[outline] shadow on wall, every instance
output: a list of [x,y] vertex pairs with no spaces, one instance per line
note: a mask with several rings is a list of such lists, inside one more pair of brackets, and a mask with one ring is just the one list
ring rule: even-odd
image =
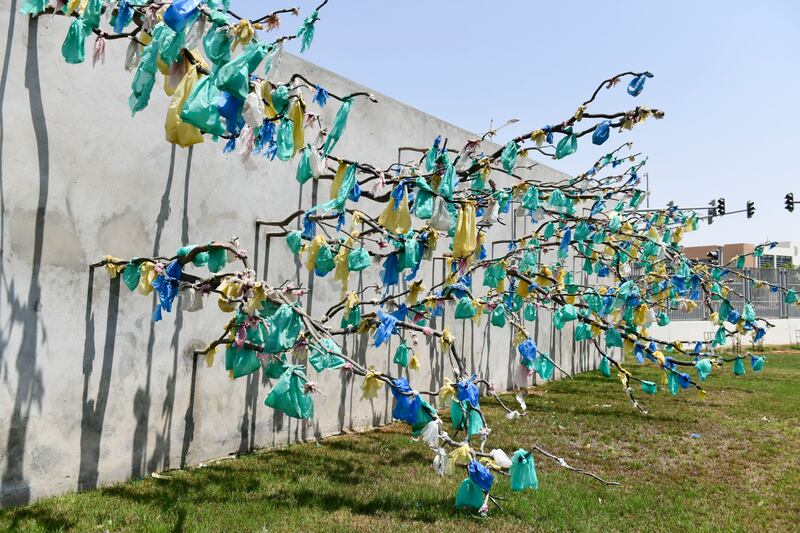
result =
[[[38,44],[38,20],[29,20],[25,76],[25,83],[28,90],[31,118],[37,147],[39,188],[33,240],[33,254],[30,281],[27,298],[23,301],[19,300],[14,283],[2,272],[3,291],[7,298],[10,314],[7,319],[8,329],[0,345],[5,346],[10,332],[18,326],[22,327],[20,347],[16,355],[15,367],[18,382],[10,417],[5,450],[5,466],[0,479],[0,502],[3,506],[29,502],[31,497],[30,489],[24,470],[27,431],[32,407],[36,404],[40,409],[43,390],[41,384],[41,372],[37,365],[37,349],[39,341],[38,313],[41,295],[40,275],[45,219],[49,188],[49,153],[48,136],[40,84],[37,48]],[[0,105],[5,94],[12,37],[17,3],[12,0],[10,11],[9,32],[2,73]],[[8,374],[7,361],[3,360],[4,374]],[[5,199],[4,197],[1,216],[5,217]],[[0,184],[7,178],[0,171]],[[6,131],[4,125],[0,122],[0,132]],[[4,148],[0,140],[0,152]],[[0,353],[7,354],[4,348]]]

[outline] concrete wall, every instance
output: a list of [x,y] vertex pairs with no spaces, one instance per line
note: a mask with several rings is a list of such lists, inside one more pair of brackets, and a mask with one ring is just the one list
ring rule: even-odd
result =
[[[696,321],[692,320],[682,321],[676,320],[663,327],[652,327],[650,331],[653,337],[666,341],[681,340],[704,340],[704,334],[716,332],[716,328],[709,321]],[[777,319],[769,318],[774,327],[768,329],[763,344],[772,345],[778,345],[797,344],[800,340],[800,318],[781,318]],[[750,346],[750,336],[742,337],[742,349],[747,350]],[[733,338],[729,336],[727,346],[732,346],[734,342]]]
[[[296,163],[270,162],[258,156],[246,163],[221,153],[222,145],[208,142],[186,151],[163,141],[163,120],[168,101],[157,85],[149,108],[131,119],[127,106],[131,76],[122,69],[125,44],[109,42],[106,65],[65,65],[59,52],[69,22],[61,18],[44,17],[33,22],[18,14],[18,0],[0,5],[0,166],[0,504],[26,503],[37,497],[129,479],[242,450],[277,445],[385,422],[392,405],[386,394],[373,402],[360,401],[360,381],[337,371],[317,377],[327,398],[317,400],[315,420],[302,424],[261,405],[270,383],[256,375],[230,382],[219,359],[212,369],[190,356],[192,350],[218,335],[227,318],[211,301],[203,311],[191,315],[177,310],[157,324],[149,320],[155,299],[130,293],[103,271],[90,272],[86,265],[109,254],[119,257],[170,255],[181,245],[240,236],[241,245],[249,249],[259,275],[275,284],[289,278],[313,287],[315,313],[334,302],[340,288],[329,278],[311,279],[281,243],[255,237],[255,218],[277,219],[328,194],[327,183],[298,185],[294,178]],[[461,144],[469,133],[379,94],[379,105],[359,100],[353,107],[347,131],[336,150],[340,155],[385,166],[398,159],[396,146],[428,146],[437,133],[449,138],[451,147]],[[507,333],[468,323],[450,325],[467,360],[501,388],[511,386],[515,355]],[[531,329],[543,349],[550,350],[557,362],[572,373],[594,367],[596,357],[572,341],[572,328],[555,333],[546,313]],[[362,89],[359,85],[293,57],[283,59],[277,80],[299,71],[337,94]],[[421,388],[438,387],[443,376],[451,374],[448,361],[434,345],[422,347],[423,371],[412,376],[412,385]],[[386,369],[393,350],[368,349],[364,338],[348,338],[345,347],[361,359]],[[441,279],[441,262],[421,272],[428,285]],[[512,237],[526,230],[525,218],[507,218]],[[564,177],[543,165],[531,171],[542,180]],[[334,102],[323,111],[329,123],[337,107]]]

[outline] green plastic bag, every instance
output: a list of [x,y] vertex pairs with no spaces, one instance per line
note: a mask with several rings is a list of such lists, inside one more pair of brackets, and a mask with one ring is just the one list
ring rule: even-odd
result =
[[322,151],[325,156],[329,155],[339,140],[345,129],[352,101],[352,97],[345,97],[342,104],[337,113],[329,133],[323,146]]
[[100,23],[100,19],[102,12],[103,4],[102,0],[89,0],[83,13],[82,18],[85,23],[85,27],[89,29],[97,29]]
[[497,327],[504,327],[506,324],[505,304],[500,304],[492,311],[491,318],[491,324]]
[[476,312],[475,308],[470,297],[464,295],[459,301],[456,307],[455,312],[455,319],[470,319],[475,316]]
[[420,399],[420,409],[418,410],[416,422],[411,425],[411,434],[413,437],[417,437],[421,434],[423,430],[434,418],[431,413],[435,413],[435,411],[429,403],[422,399]]
[[542,378],[548,380],[552,378],[555,366],[553,362],[546,356],[540,354],[540,356],[535,359],[534,364],[534,368],[538,375]]
[[273,108],[277,114],[281,114],[287,111],[289,98],[288,88],[284,85],[278,85],[271,93],[271,97]]
[[668,376],[667,380],[669,392],[674,396],[678,394],[680,387],[678,375],[674,372],[668,370]]
[[614,328],[610,328],[606,330],[605,336],[606,348],[617,347],[622,347],[623,343],[621,333]]
[[358,326],[361,320],[361,310],[360,305],[356,305],[345,315],[343,315],[340,325],[340,327],[344,329],[350,326]]
[[293,310],[292,306],[283,303],[274,314],[267,319],[269,324],[267,336],[265,342],[264,353],[281,353],[293,347],[300,333],[302,324],[300,315]]
[[318,372],[328,369],[337,369],[342,367],[347,363],[344,359],[340,357],[341,353],[341,349],[331,338],[323,338],[320,345],[315,344],[310,347],[311,353],[309,357],[309,361],[312,367]]
[[482,490],[468,477],[462,481],[456,495],[456,508],[470,508],[478,510],[483,506],[484,500],[484,495]]
[[764,365],[765,361],[765,357],[761,356],[751,356],[751,366],[753,371],[757,373],[763,370]]
[[657,387],[655,382],[644,380],[641,383],[641,390],[646,394],[651,395],[655,395],[657,392]]
[[169,66],[176,62],[181,56],[181,51],[185,43],[185,37],[186,35],[184,31],[176,32],[169,27],[165,26],[160,40],[159,55],[162,61]]
[[335,269],[334,255],[329,245],[325,244],[319,250],[315,263],[315,270],[321,276]]
[[532,303],[528,303],[524,309],[523,315],[525,320],[531,321],[535,321],[537,318],[537,309],[536,305]]
[[67,63],[74,64],[79,64],[84,62],[85,58],[85,40],[91,30],[87,28],[84,20],[76,17],[71,24],[61,48],[63,58]]
[[511,456],[512,465],[510,468],[510,482],[512,491],[522,491],[526,489],[530,489],[534,490],[538,489],[538,481],[533,454],[529,454],[525,449],[519,449]]
[[798,299],[795,289],[789,289],[786,293],[785,297],[784,298],[784,302],[791,305],[792,304],[796,303]]
[[433,213],[434,198],[432,189],[423,178],[418,177],[415,183],[418,188],[414,202],[414,214],[420,219],[425,220],[430,219]]
[[299,251],[301,247],[302,243],[302,234],[300,230],[296,230],[289,233],[287,237],[287,245],[292,252],[296,255]]
[[699,360],[695,363],[695,367],[698,373],[698,375],[701,381],[705,381],[712,371],[712,365],[711,360],[707,358],[704,358]]
[[393,362],[403,367],[408,367],[409,359],[409,349],[406,343],[404,342],[399,344],[396,350],[393,358]]
[[255,372],[262,366],[255,351],[238,347],[233,344],[229,344],[226,350],[226,370],[233,370],[233,377],[238,378]]
[[483,420],[480,414],[477,410],[466,407],[469,411],[468,425],[467,432],[467,436],[470,437],[480,434],[484,426]]
[[669,315],[665,312],[661,312],[657,317],[657,324],[662,327],[668,325],[670,322]]
[[577,311],[572,304],[566,304],[559,308],[553,315],[553,323],[556,329],[562,329],[565,324],[570,321],[577,319]]
[[250,91],[249,84],[249,77],[252,72],[256,70],[258,66],[267,54],[268,46],[266,43],[254,41],[247,45],[241,54],[231,61],[223,65],[217,72],[217,87],[222,90],[226,91],[240,100],[244,101]]
[[208,251],[208,268],[211,273],[216,273],[223,269],[227,263],[227,249],[220,247],[215,247]]
[[20,12],[25,15],[34,16],[38,15],[44,11],[48,4],[49,0],[23,0],[22,6]]
[[268,362],[264,367],[264,377],[272,379],[279,379],[286,369],[286,363],[285,359],[276,357],[271,357]]
[[742,358],[738,357],[737,357],[733,365],[733,374],[737,376],[740,376],[745,374],[745,366],[744,366]]
[[294,153],[293,137],[294,123],[288,117],[284,117],[281,121],[276,137],[277,149],[276,156],[282,161],[289,161],[292,157]]
[[611,372],[610,363],[607,357],[603,356],[599,365],[599,370],[602,376],[606,378],[611,378]]
[[209,30],[206,34],[203,40],[203,45],[206,55],[211,62],[217,66],[224,65],[230,61],[232,40],[228,36],[227,31],[227,27],[215,24],[215,28]]
[[483,286],[494,288],[496,289],[501,280],[505,278],[506,274],[506,269],[502,263],[499,261],[492,264],[484,270]]
[[363,248],[358,248],[350,252],[347,259],[348,270],[356,272],[361,271],[367,268],[371,265],[371,258],[367,250]]
[[512,174],[514,167],[515,167],[518,153],[518,147],[515,141],[511,140],[505,146],[501,155],[501,164],[506,173]]
[[750,303],[745,303],[743,307],[742,317],[746,322],[751,323],[755,321],[756,315],[753,307]]
[[296,175],[296,179],[299,183],[303,184],[313,177],[310,159],[310,153],[312,149],[310,145],[307,145],[301,152],[300,158]]
[[301,419],[309,419],[313,417],[314,407],[311,395],[305,392],[305,374],[301,366],[293,365],[287,365],[286,369],[264,400],[264,404],[282,412],[290,417]]
[[463,403],[458,401],[457,399],[453,398],[450,404],[450,411],[451,425],[454,430],[462,429],[466,427],[465,426],[466,417],[464,412],[465,408]]
[[227,133],[219,112],[218,105],[222,92],[216,87],[216,82],[213,75],[203,77],[194,85],[180,113],[181,121],[213,135],[220,136]]
[[131,292],[135,291],[139,283],[141,274],[138,266],[130,261],[125,268],[122,273],[122,281]]
[[524,195],[522,199],[522,207],[529,210],[534,211],[540,207],[540,202],[539,193],[538,189],[534,186],[530,186]]
[[714,339],[713,344],[720,346],[724,346],[727,341],[727,336],[725,328],[721,326],[717,331]]
[[166,26],[162,23],[158,23],[153,30],[151,42],[143,49],[139,65],[131,85],[132,91],[128,101],[129,107],[133,115],[144,108],[148,105],[152,89],[155,83],[155,74],[157,70],[157,58]]

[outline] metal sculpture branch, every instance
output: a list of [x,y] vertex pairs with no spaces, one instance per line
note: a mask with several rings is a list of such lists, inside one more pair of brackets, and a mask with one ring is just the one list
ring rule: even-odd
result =
[[[257,32],[278,29],[281,15],[298,15],[298,9],[281,9],[250,20],[230,12],[226,0],[125,1],[91,0],[25,0],[22,12],[74,17],[61,51],[68,62],[84,62],[86,36],[95,34],[94,60],[102,59],[106,40],[129,39],[126,69],[135,71],[129,103],[133,114],[147,106],[158,71],[171,98],[166,121],[166,140],[185,147],[211,137],[227,139],[224,151],[288,161],[299,157],[297,182],[332,180],[329,200],[274,221],[258,219],[257,224],[272,227],[315,277],[331,275],[341,284],[341,299],[316,317],[299,303],[306,290],[285,280],[277,287],[258,279],[236,241],[182,246],[173,257],[107,258],[90,266],[104,267],[133,291],[158,294],[154,320],[171,311],[178,294],[183,311],[197,311],[211,298],[231,317],[207,347],[194,353],[211,364],[224,348],[225,368],[233,379],[260,371],[274,382],[264,404],[298,419],[314,417],[315,373],[338,370],[362,377],[362,399],[372,400],[386,387],[395,398],[392,417],[406,423],[430,447],[435,469],[444,476],[458,466],[468,471],[456,495],[457,504],[487,513],[495,474],[509,474],[513,491],[538,488],[533,452],[552,459],[563,468],[615,485],[536,445],[525,444],[510,456],[498,448],[485,453],[492,428],[480,405],[480,394],[493,396],[511,420],[525,416],[525,393],[532,374],[549,381],[557,370],[568,376],[534,341],[527,328],[547,309],[557,330],[572,322],[575,340],[595,347],[601,374],[610,378],[613,365],[631,405],[646,414],[634,393],[633,382],[648,396],[660,389],[608,352],[615,348],[663,371],[663,388],[674,395],[691,387],[704,397],[703,383],[715,366],[732,363],[736,375],[744,374],[743,357],[723,358],[714,351],[733,335],[747,334],[760,341],[770,326],[743,297],[741,310],[734,308],[726,280],[736,276],[756,285],[764,283],[725,265],[714,267],[686,258],[679,245],[685,232],[696,230],[704,217],[678,208],[642,211],[639,171],[647,162],[626,143],[603,155],[587,172],[566,180],[543,181],[530,177],[530,150],[559,160],[577,151],[579,140],[591,134],[592,145],[603,146],[615,130],[627,130],[665,113],[643,106],[610,113],[589,112],[602,93],[625,81],[629,95],[638,97],[652,73],[630,71],[605,79],[569,118],[512,139],[499,148],[485,140],[498,134],[494,129],[454,149],[439,137],[428,148],[400,147],[422,157],[383,165],[353,161],[333,154],[357,97],[377,101],[365,92],[337,96],[299,73],[282,83],[267,80],[287,40],[301,39],[303,51],[311,45],[321,4],[294,33],[263,42]],[[455,337],[440,317],[451,306],[455,321],[488,319],[491,328],[509,328],[517,350],[518,410],[508,407],[485,378],[456,347]],[[413,348],[425,339],[448,357],[453,375],[433,391],[416,390],[405,376],[356,360],[342,348],[342,337],[358,333],[370,337],[374,349],[401,338],[392,360],[397,370],[421,368]],[[648,333],[652,324],[667,325],[670,310],[689,310],[705,305],[718,332],[713,340],[666,341]],[[417,275],[421,264],[443,259],[446,277],[427,289]],[[485,245],[491,229],[505,232],[506,252],[490,258]],[[508,236],[506,220],[522,212],[533,228],[520,237]],[[341,103],[329,130],[309,105],[324,107],[331,98]],[[361,273],[376,282],[359,290],[349,289],[350,274]],[[795,293],[764,282],[791,303],[798,302]],[[582,283],[566,264],[572,259],[582,261]],[[751,368],[758,373],[765,358],[750,355]],[[439,416],[442,408],[449,409],[449,424]],[[114,31],[100,28],[103,14]],[[696,378],[681,370],[694,368]],[[769,243],[754,250],[759,256]]]

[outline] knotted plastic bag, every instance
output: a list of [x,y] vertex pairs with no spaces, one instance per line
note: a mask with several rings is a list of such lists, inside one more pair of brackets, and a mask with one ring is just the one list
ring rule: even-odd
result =
[[174,0],[166,10],[163,15],[163,22],[176,32],[180,32],[188,25],[195,20],[199,13],[198,6],[202,0]]
[[537,310],[536,305],[532,303],[528,303],[525,307],[523,313],[524,319],[530,321],[535,321],[537,318]]
[[313,417],[314,408],[312,395],[305,392],[305,374],[301,366],[293,365],[287,365],[286,369],[264,400],[265,405],[280,411],[290,417],[301,419],[309,419]]
[[695,364],[695,368],[701,381],[705,381],[705,380],[712,371],[712,364],[709,358],[704,358],[699,360]]
[[754,372],[759,372],[763,370],[764,365],[765,361],[765,357],[761,356],[753,355],[751,353],[751,367]]
[[171,97],[170,103],[167,112],[165,124],[165,136],[167,141],[182,147],[187,147],[195,144],[202,143],[204,139],[202,134],[198,128],[182,121],[179,116],[194,86],[198,80],[197,65],[192,65],[180,82]]
[[643,74],[633,78],[627,87],[627,91],[630,95],[635,97],[639,95],[642,91],[644,87],[647,76]]
[[410,213],[407,200],[407,193],[403,184],[399,184],[394,190],[390,199],[378,220],[380,225],[393,233],[402,234],[406,234],[411,228],[411,222]]
[[23,0],[22,6],[20,10],[22,14],[31,16],[32,17],[37,15],[43,12],[47,6],[50,0]]
[[414,203],[414,214],[419,218],[423,220],[430,219],[433,213],[434,200],[433,191],[423,178],[419,177],[416,181],[417,191]]
[[455,319],[471,319],[476,315],[476,311],[471,298],[468,296],[463,296],[459,301],[456,307],[455,312]]
[[491,324],[497,327],[503,327],[506,325],[505,304],[498,304],[492,312],[491,317]]
[[309,361],[313,368],[318,372],[328,369],[337,369],[343,367],[346,363],[344,359],[340,357],[341,353],[341,349],[331,338],[322,338],[320,344],[314,344],[310,347],[311,352],[309,357]]
[[535,360],[534,368],[538,375],[542,378],[548,380],[552,378],[555,366],[553,362],[546,356],[542,354]]
[[323,146],[322,151],[325,156],[329,155],[339,140],[345,129],[352,101],[351,97],[345,97],[342,104],[335,117],[334,122]]
[[453,257],[457,259],[471,256],[474,252],[477,246],[477,223],[474,203],[467,201],[458,211],[456,230],[453,240]]
[[409,361],[409,349],[406,343],[404,342],[397,346],[393,359],[394,363],[404,367],[408,367]]
[[271,379],[276,379],[280,378],[285,371],[287,366],[285,359],[273,356],[269,358],[269,362],[264,366],[264,376]]
[[654,395],[657,391],[657,387],[654,382],[650,381],[643,380],[641,383],[641,389],[643,393],[650,395]]
[[557,145],[556,150],[556,159],[561,159],[574,153],[577,149],[577,136],[572,132],[572,128],[568,128],[565,130],[566,136],[561,139]]
[[238,347],[233,344],[227,346],[225,359],[226,363],[226,370],[232,371],[232,378],[238,378],[255,372],[262,366],[255,351]]
[[371,265],[371,258],[367,250],[363,248],[357,248],[359,249],[352,250],[348,256],[347,264],[348,270],[356,272],[361,271],[367,268]]
[[225,64],[217,71],[216,80],[218,88],[231,94],[241,101],[243,101],[247,98],[249,91],[249,76],[258,66],[266,55],[268,48],[266,44],[261,42],[253,42],[245,47],[244,51],[233,60]]
[[480,509],[483,505],[484,499],[484,495],[480,488],[468,477],[463,480],[456,494],[456,508],[465,508]]
[[515,141],[512,140],[507,143],[504,148],[502,152],[501,159],[502,166],[506,173],[511,174],[516,164],[517,157],[518,153],[518,147]]
[[519,344],[518,349],[520,356],[520,363],[528,369],[532,369],[536,358],[538,349],[534,340],[528,337],[526,340]]
[[217,87],[213,75],[204,77],[194,84],[191,92],[186,100],[180,113],[180,120],[193,126],[204,132],[219,136],[226,133],[226,128],[222,122],[218,107],[221,97],[221,92]]
[[265,340],[264,353],[281,353],[293,347],[301,330],[302,323],[300,315],[293,310],[292,306],[283,303],[268,319],[269,326],[267,336]]
[[122,273],[122,280],[128,289],[132,292],[136,289],[140,282],[141,274],[138,266],[131,261],[125,268]]
[[472,460],[468,466],[468,471],[469,477],[483,492],[489,492],[493,484],[494,477],[487,467],[477,461]]
[[668,371],[667,383],[667,387],[669,391],[673,396],[677,395],[680,389],[680,386],[678,374],[676,372]]
[[302,184],[314,176],[311,164],[311,151],[314,149],[309,145],[302,150],[296,176],[297,181]]
[[737,357],[733,365],[733,374],[737,376],[740,376],[745,374],[745,369],[742,358],[741,357]]
[[529,454],[525,449],[518,449],[511,457],[512,466],[510,468],[511,491],[522,491],[526,489],[530,489],[534,490],[538,489],[538,481],[533,454]]
[[593,144],[598,145],[602,145],[608,140],[610,131],[610,126],[611,122],[609,120],[605,120],[599,124],[593,133],[592,138]]
[[306,18],[297,33],[297,37],[301,38],[301,53],[305,52],[310,46],[314,37],[315,28],[314,24],[318,19],[318,11],[315,10]]
[[71,24],[61,48],[63,58],[67,63],[74,64],[84,63],[85,58],[85,40],[91,31],[86,25],[84,20],[80,18],[75,18]]
[[229,62],[231,54],[231,47],[232,41],[228,34],[226,27],[215,24],[215,27],[209,30],[206,34],[203,40],[203,45],[205,53],[209,60],[217,66],[224,65]]
[[600,363],[599,368],[601,375],[606,378],[611,378],[611,372],[610,363],[607,357],[603,356]]
[[282,161],[289,161],[294,154],[294,122],[286,117],[281,122],[278,128],[276,140],[277,146],[276,156]]
[[398,378],[392,381],[392,386],[391,391],[395,399],[395,405],[392,411],[393,418],[403,421],[412,425],[416,423],[421,406],[421,398],[410,387],[406,378]]

